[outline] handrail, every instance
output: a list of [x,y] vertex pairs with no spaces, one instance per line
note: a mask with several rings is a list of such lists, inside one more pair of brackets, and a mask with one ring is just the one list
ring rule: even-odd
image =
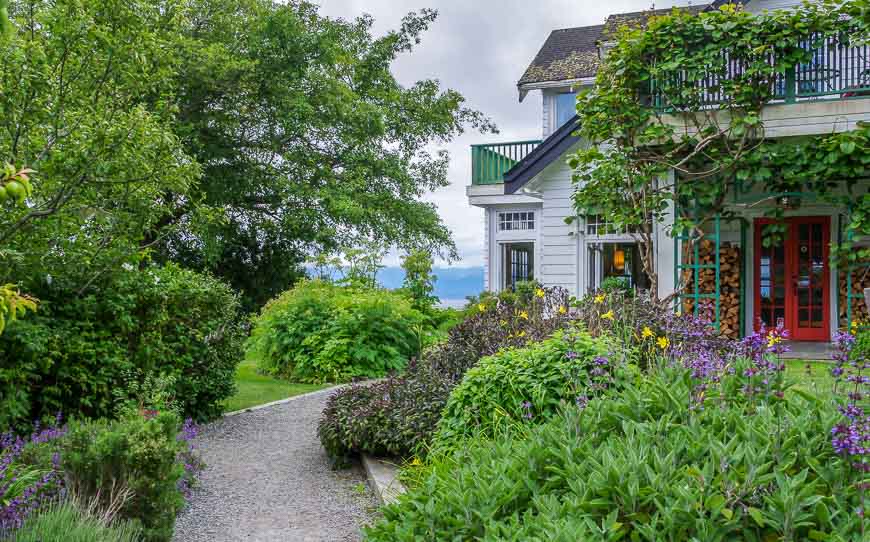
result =
[[527,140],[515,142],[480,144],[471,145],[472,155],[472,185],[481,185],[500,184],[504,182],[504,174],[533,151],[540,144],[542,140]]

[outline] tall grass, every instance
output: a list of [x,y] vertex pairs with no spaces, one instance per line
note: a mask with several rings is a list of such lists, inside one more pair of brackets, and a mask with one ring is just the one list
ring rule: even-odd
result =
[[100,513],[93,507],[83,506],[71,500],[65,500],[45,509],[27,520],[20,530],[16,532],[12,540],[16,542],[138,542],[140,538],[138,529],[128,522],[117,522],[110,520],[109,514]]

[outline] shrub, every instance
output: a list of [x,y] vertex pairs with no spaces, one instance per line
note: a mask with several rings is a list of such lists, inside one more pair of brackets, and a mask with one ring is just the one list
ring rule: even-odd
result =
[[238,319],[238,299],[227,285],[209,276],[169,265],[141,270],[132,267],[113,276],[98,292],[79,297],[75,291],[49,287],[38,294],[41,301],[38,313],[10,325],[0,340],[0,427],[19,426],[59,411],[93,417],[111,416],[119,397],[112,391],[127,389],[131,380],[142,381],[150,375],[171,376],[176,384],[173,393],[186,415],[202,421],[221,414],[220,402],[234,393],[234,370],[240,358],[243,330]]
[[255,320],[251,337],[247,344],[247,357],[257,362],[259,369],[266,373],[302,382],[343,382],[358,377],[378,377],[404,368],[409,358],[419,353],[421,327],[425,321],[423,315],[414,309],[406,298],[390,291],[352,286],[343,287],[326,282],[315,280],[303,282],[267,304]]
[[23,527],[15,533],[15,542],[51,542],[55,541],[74,542],[138,542],[140,539],[138,530],[127,522],[112,523],[70,502],[62,502],[44,510],[26,522]]
[[351,453],[367,453],[382,456],[403,456],[427,443],[438,421],[446,398],[452,386],[450,382],[439,375],[425,372],[415,372],[413,377],[393,378],[370,384],[355,385],[336,392],[329,400],[323,412],[318,431],[321,442],[328,453],[338,465],[346,465]]
[[468,369],[483,357],[494,354],[503,348],[520,347],[531,341],[543,339],[568,325],[570,319],[567,311],[568,295],[565,290],[531,287],[518,294],[513,292],[478,300],[467,318],[450,330],[446,341],[427,350],[419,362],[410,366],[405,375],[379,384],[349,387],[338,391],[329,399],[318,429],[321,440],[329,453],[341,463],[350,455],[358,453],[386,454],[404,456],[417,452],[423,453],[431,439],[449,394]]
[[460,384],[451,391],[438,426],[434,441],[439,449],[449,448],[458,444],[462,439],[477,433],[492,437],[498,427],[515,425],[532,420],[540,424],[555,413],[560,406],[578,399],[585,400],[614,383],[617,372],[605,355],[608,349],[602,342],[577,329],[568,331],[557,331],[552,338],[520,348],[504,350],[494,355],[482,359],[466,373]]
[[[189,450],[186,441],[178,438],[181,425],[179,418],[174,413],[162,412],[152,416],[131,416],[115,421],[101,420],[70,423],[67,435],[59,442],[60,467],[63,472],[67,489],[80,498],[95,501],[99,509],[111,508],[113,501],[122,501],[117,517],[141,529],[143,538],[148,541],[167,541],[171,539],[176,515],[185,502],[183,489],[190,481],[191,472],[185,470],[185,461],[181,459]],[[126,494],[126,498],[119,497],[119,493]]]
[[580,540],[821,540],[848,541],[861,539],[858,485],[843,483],[844,462],[832,449],[828,431],[836,417],[835,409],[816,400],[789,393],[785,399],[759,404],[742,395],[744,366],[738,366],[734,375],[724,376],[721,389],[728,395],[714,399],[707,409],[692,408],[696,382],[684,368],[663,368],[607,397],[590,401],[585,409],[570,407],[545,424],[492,441],[478,438],[432,464],[423,481],[393,505],[384,508],[384,519],[366,532],[368,542],[454,539],[575,541]]

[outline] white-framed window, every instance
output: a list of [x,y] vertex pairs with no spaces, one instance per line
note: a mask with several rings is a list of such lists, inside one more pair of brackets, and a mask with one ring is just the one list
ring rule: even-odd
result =
[[624,235],[633,233],[637,231],[637,227],[628,228],[628,229],[617,226],[607,221],[606,217],[599,215],[588,215],[585,220],[586,224],[586,234],[592,236],[619,235]]
[[514,289],[518,283],[530,281],[534,280],[536,275],[535,266],[535,246],[533,242],[509,242],[500,245],[500,261],[501,284],[502,288],[509,290]]
[[526,231],[535,229],[535,211],[514,211],[510,212],[498,212],[498,231]]

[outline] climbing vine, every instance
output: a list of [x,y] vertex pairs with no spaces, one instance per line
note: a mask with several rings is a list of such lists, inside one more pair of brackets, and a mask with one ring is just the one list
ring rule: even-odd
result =
[[[634,233],[639,243],[642,262],[656,292],[658,280],[654,263],[654,223],[665,218],[674,205],[678,211],[672,234],[699,237],[703,224],[716,215],[726,214],[726,197],[735,185],[768,193],[813,192],[817,198],[853,209],[846,233],[870,234],[870,199],[858,189],[858,182],[866,178],[870,155],[870,126],[861,126],[850,132],[794,139],[766,139],[761,109],[772,100],[781,98],[788,71],[813,59],[814,52],[834,42],[846,47],[862,43],[870,33],[870,3],[859,1],[836,2],[825,0],[795,9],[752,14],[732,5],[694,15],[682,9],[649,20],[645,27],[624,26],[605,39],[611,43],[593,89],[578,98],[579,134],[588,144],[570,157],[576,187],[574,202],[578,215],[602,214],[614,225]],[[868,256],[851,250],[849,258]],[[774,206],[771,215],[783,212]]]

